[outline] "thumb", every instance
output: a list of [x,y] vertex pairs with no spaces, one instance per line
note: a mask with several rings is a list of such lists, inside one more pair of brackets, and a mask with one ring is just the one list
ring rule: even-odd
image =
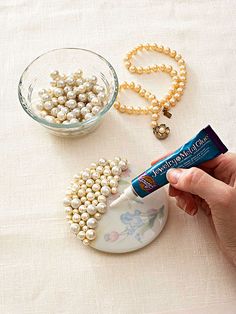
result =
[[189,169],[180,169],[180,168],[168,170],[167,174],[167,178],[170,184],[175,188],[182,191],[191,193],[192,194],[197,195],[203,199],[207,202],[209,206],[222,205],[227,206],[227,201],[231,200],[231,187],[221,181],[214,178],[202,170],[194,167]]

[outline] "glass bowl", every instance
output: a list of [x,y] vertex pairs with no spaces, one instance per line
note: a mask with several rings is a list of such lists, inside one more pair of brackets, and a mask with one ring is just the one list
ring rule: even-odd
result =
[[[100,123],[108,111],[112,106],[117,96],[118,90],[118,79],[115,71],[111,64],[104,58],[98,54],[92,51],[80,48],[62,48],[49,51],[41,55],[29,64],[29,65],[24,71],[20,79],[18,87],[18,94],[20,102],[23,108],[28,115],[40,124],[48,129],[53,134],[66,137],[81,136],[92,132]],[[58,124],[49,122],[39,116],[32,105],[39,98],[38,91],[44,88],[49,88],[50,74],[52,71],[57,70],[61,73],[65,73],[67,74],[75,72],[78,69],[82,69],[86,77],[94,75],[98,77],[98,84],[104,86],[107,96],[107,102],[100,112],[97,115],[90,119],[85,121],[68,124]]]

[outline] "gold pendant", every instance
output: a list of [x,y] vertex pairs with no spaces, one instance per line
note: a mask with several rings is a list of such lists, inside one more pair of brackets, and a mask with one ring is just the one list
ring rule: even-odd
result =
[[170,132],[170,128],[165,125],[166,124],[161,124],[157,125],[154,129],[153,127],[153,132],[156,137],[157,138],[161,140],[167,138]]

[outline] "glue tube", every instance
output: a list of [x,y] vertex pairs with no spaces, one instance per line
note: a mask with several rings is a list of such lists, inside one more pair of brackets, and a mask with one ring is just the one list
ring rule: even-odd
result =
[[211,127],[209,124],[207,127],[202,130],[193,138],[170,155],[154,164],[154,165],[132,180],[131,185],[127,188],[124,191],[117,199],[110,204],[110,208],[118,204],[124,200],[134,200],[138,197],[144,197],[167,184],[168,182],[166,175],[167,171],[171,168],[188,168],[195,167],[202,163],[210,160],[218,156],[223,153],[228,152],[226,147]]

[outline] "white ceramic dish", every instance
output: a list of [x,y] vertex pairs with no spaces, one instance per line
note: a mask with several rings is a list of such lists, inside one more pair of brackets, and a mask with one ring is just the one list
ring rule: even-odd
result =
[[155,239],[161,232],[167,220],[168,212],[166,192],[163,188],[142,199],[141,198],[137,201],[124,202],[118,207],[116,207],[109,209],[109,205],[130,183],[131,179],[138,174],[131,169],[122,174],[122,178],[119,184],[118,194],[110,197],[108,203],[108,210],[106,214],[104,214],[97,227],[97,238],[92,242],[91,246],[96,249],[104,252],[115,253],[124,253],[137,250],[147,245]]

